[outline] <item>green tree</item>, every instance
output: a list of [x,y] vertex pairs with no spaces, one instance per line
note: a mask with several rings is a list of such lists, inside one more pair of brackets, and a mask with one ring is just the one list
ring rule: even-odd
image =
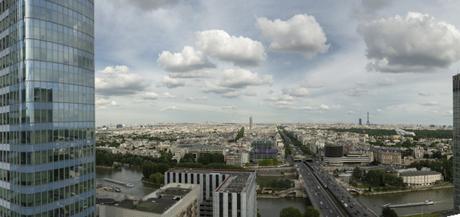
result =
[[222,153],[200,153],[198,158],[197,162],[202,164],[205,165],[216,163],[225,163],[224,157]]
[[300,211],[296,208],[292,207],[290,207],[282,209],[280,213],[280,217],[302,217],[302,215]]
[[259,167],[260,166],[269,166],[278,165],[279,163],[277,159],[265,159],[258,162]]
[[402,178],[392,174],[387,174],[385,173],[383,177],[383,181],[385,185],[396,186],[397,186],[401,187],[405,185]]
[[430,168],[432,171],[436,171],[442,173],[443,176],[445,181],[452,182],[453,178],[452,173],[453,175],[453,158],[447,159],[445,156],[441,159],[426,161],[421,161],[415,162],[410,165],[410,167],[415,167],[419,170],[424,167]]
[[168,170],[169,168],[168,164],[162,163],[156,163],[149,161],[145,161],[142,165],[142,170],[143,176],[146,180],[146,178],[150,178],[151,175],[155,173],[162,173],[162,174]]
[[156,186],[160,186],[162,185],[164,181],[164,177],[163,173],[154,173],[149,176],[149,181],[155,185]]
[[187,153],[187,155],[186,153],[182,159],[181,157],[180,163],[195,163],[196,159],[195,160],[195,155],[191,153]]
[[388,207],[386,207],[382,210],[382,214],[381,217],[398,217],[397,213],[392,209]]
[[387,173],[383,170],[377,169],[379,170],[371,170],[365,175],[364,179],[365,183],[372,187],[383,187],[387,186],[398,187],[402,187],[406,185],[403,182],[402,178],[390,173]]
[[245,130],[243,126],[242,129],[241,127],[237,134],[234,140],[235,142],[239,140],[239,139],[244,137],[244,134]]
[[308,206],[310,207],[307,207],[305,212],[304,217],[320,217],[320,215],[319,211],[312,207],[313,206]]
[[360,181],[361,180],[363,175],[363,171],[358,167],[355,167],[352,173],[352,179],[356,181]]
[[432,154],[431,158],[440,159],[444,158],[443,157],[441,151],[436,151]]
[[384,186],[383,177],[384,170],[371,170],[369,171],[368,171],[365,177],[365,180],[367,184],[373,187],[377,187]]

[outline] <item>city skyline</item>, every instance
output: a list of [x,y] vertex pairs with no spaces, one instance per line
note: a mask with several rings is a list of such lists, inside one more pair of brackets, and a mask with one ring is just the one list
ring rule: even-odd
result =
[[452,107],[451,78],[458,70],[460,56],[458,22],[452,15],[458,11],[460,4],[453,1],[435,1],[431,2],[407,1],[402,2],[376,0],[343,2],[331,1],[314,2],[310,1],[280,3],[276,1],[253,1],[249,4],[241,1],[228,2],[224,6],[218,2],[190,1],[136,1],[125,7],[120,7],[126,0],[108,1],[96,1],[96,55],[97,125],[121,123],[142,124],[165,122],[235,122],[246,123],[249,116],[254,116],[254,122],[338,122],[357,123],[359,118],[366,119],[366,112],[370,112],[372,123],[452,124]]

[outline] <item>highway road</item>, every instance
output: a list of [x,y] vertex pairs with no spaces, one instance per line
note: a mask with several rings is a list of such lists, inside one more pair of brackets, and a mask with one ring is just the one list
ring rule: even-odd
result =
[[325,171],[321,169],[321,166],[316,162],[305,162],[306,167],[310,169],[312,173],[314,173],[319,181],[323,183],[323,185],[327,185],[327,189],[329,193],[333,195],[335,202],[343,208],[347,212],[347,216],[358,217],[374,217],[379,216],[368,208],[363,205],[355,198],[342,186],[336,181],[334,177]]
[[302,177],[304,181],[305,189],[313,206],[320,211],[322,217],[345,217],[349,215],[341,209],[341,207],[336,204],[334,200],[324,187],[315,176],[312,172],[307,166],[306,164],[302,163],[297,163],[296,165],[299,170],[299,173]]
[[[287,159],[291,164],[295,163],[298,170],[304,181],[305,189],[313,206],[318,209],[323,217],[345,217],[349,216],[354,217],[377,217],[378,215],[368,208],[363,205],[356,199],[344,188],[338,183],[332,175],[321,169],[321,166],[318,161],[310,162],[294,162],[292,157],[287,155]],[[285,133],[280,132],[286,145],[291,145],[293,154],[303,154],[301,150],[293,144],[289,137],[284,134]]]

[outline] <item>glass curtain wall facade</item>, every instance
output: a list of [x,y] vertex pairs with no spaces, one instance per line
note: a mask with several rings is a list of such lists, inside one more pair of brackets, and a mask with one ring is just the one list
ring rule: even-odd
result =
[[0,0],[0,185],[0,217],[34,217],[95,216],[95,153],[94,76],[94,0]]
[[460,211],[460,74],[456,74],[458,75],[453,76],[453,158],[454,156],[453,162],[453,166],[454,172],[453,176],[454,190],[454,210]]

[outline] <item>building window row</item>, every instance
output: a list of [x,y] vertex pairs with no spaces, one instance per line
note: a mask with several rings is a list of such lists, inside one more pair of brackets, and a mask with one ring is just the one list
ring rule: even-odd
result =
[[90,156],[94,156],[94,147],[91,143],[90,145],[77,147],[64,148],[30,152],[4,151],[0,151],[0,162],[13,164],[20,165],[32,165],[45,164],[62,161],[78,159]]
[[93,53],[94,42],[93,36],[77,31],[73,28],[45,21],[34,19],[25,19],[26,30],[25,39],[34,39],[44,41],[51,42],[76,48],[81,49],[89,53]]
[[2,14],[7,10],[9,9],[9,14],[4,18],[0,21],[0,32],[2,32],[7,29],[15,25],[18,21],[20,17],[18,16],[17,5],[18,0],[5,0],[0,3],[0,14]]
[[75,28],[75,31],[80,31],[89,35],[93,35],[94,29],[94,24],[93,20],[75,11],[57,4],[52,3],[54,2],[43,0],[33,0],[29,2],[30,6],[28,7],[30,11],[26,12],[26,18],[31,18],[43,20],[57,23],[61,25],[67,26],[71,28]]
[[55,63],[66,64],[83,68],[91,71],[94,67],[94,58],[93,54],[83,51],[79,49],[50,42],[42,41],[38,40],[26,39],[26,46],[27,44],[26,53],[26,60],[38,60],[50,62]]
[[66,64],[62,64],[40,61],[26,61],[26,71],[25,80],[31,81],[50,82],[57,82],[60,84],[70,84],[89,87],[94,87],[94,80],[95,82],[94,74],[94,70],[89,70],[78,67],[73,66]]
[[46,129],[44,130],[22,131],[18,131],[0,132],[0,144],[11,144],[9,145],[18,144],[26,145],[29,144],[42,144],[60,142],[73,142],[82,140],[95,141],[94,129]]
[[[0,207],[0,216],[3,217],[39,217],[62,216],[73,216],[77,214],[81,213],[91,208],[95,203],[95,196],[91,196],[87,198],[73,203],[65,206],[64,207],[55,209],[37,214],[33,215],[24,215],[20,213],[12,211],[3,207]],[[87,217],[95,217],[95,213],[90,213]]]
[[[0,180],[5,182],[9,182],[13,185],[19,186],[39,186],[51,183],[77,178],[86,175],[91,174],[95,172],[93,163],[85,163],[83,164],[61,168],[45,171],[30,173],[23,173],[5,170],[0,170]],[[0,188],[0,198],[4,199],[8,199],[9,197],[10,190],[2,188]],[[44,189],[38,189],[42,191],[46,189]]]

